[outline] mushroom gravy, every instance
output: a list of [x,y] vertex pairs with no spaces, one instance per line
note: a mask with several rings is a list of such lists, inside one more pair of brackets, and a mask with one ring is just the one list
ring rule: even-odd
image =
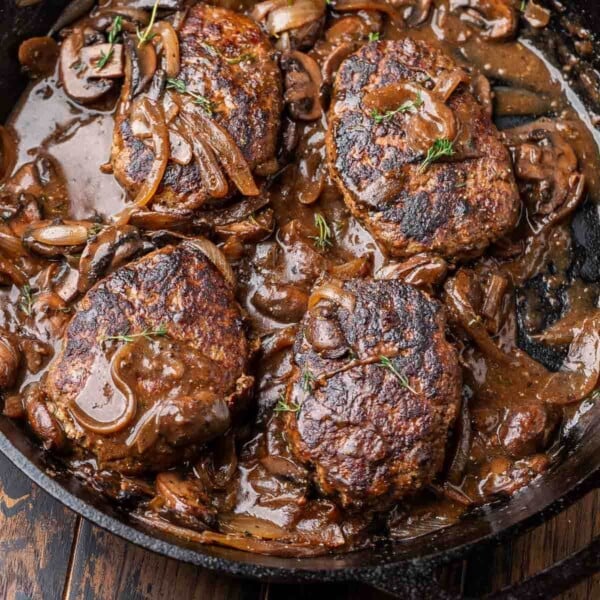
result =
[[[253,17],[270,37],[282,76],[285,105],[274,159],[253,166],[260,194],[229,193],[192,211],[130,210],[137,197],[118,184],[110,159],[123,70],[117,65],[126,43],[109,41],[116,16],[164,39],[186,19],[183,3],[159,2],[158,30],[150,30],[152,2],[109,2],[66,27],[57,37],[63,46],[74,32],[88,27],[99,38],[83,48],[94,48],[83,73],[107,55],[106,77],[85,80],[106,89],[95,98],[86,86],[75,95],[59,68],[58,49],[46,41],[20,58],[33,79],[3,130],[0,247],[0,385],[4,415],[22,420],[65,465],[97,491],[114,498],[133,519],[192,541],[223,545],[266,554],[304,556],[357,549],[383,538],[410,539],[451,525],[468,511],[517,493],[560,460],[571,426],[597,401],[600,372],[599,267],[585,250],[600,200],[599,118],[581,100],[571,73],[585,74],[587,31],[572,26],[580,56],[571,53],[561,66],[549,57],[556,44],[548,24],[561,16],[531,0],[427,0],[390,2],[297,0],[289,5],[270,0],[259,4],[215,3]],[[232,279],[251,348],[253,391],[229,423],[203,426],[220,434],[183,453],[176,464],[139,473],[108,469],[85,449],[73,447],[45,407],[44,392],[49,366],[62,349],[64,333],[87,291],[119,268],[158,249],[199,237],[213,241],[203,248],[227,282]],[[426,252],[395,258],[348,209],[327,168],[326,134],[333,81],[341,62],[364,45],[407,38],[424,41],[451,56],[467,76],[449,86],[465,85],[494,121],[509,152],[522,204],[518,225],[479,256],[444,257]],[[340,282],[358,278],[406,281],[441,301],[448,315],[448,337],[458,351],[463,374],[462,403],[447,443],[443,469],[428,485],[383,508],[347,506],[314,484],[311,469],[290,450],[284,423],[302,409],[285,391],[296,368],[292,351],[305,314],[322,299],[350,302]],[[137,394],[192,394],[196,382],[213,376],[218,367],[163,331],[160,324],[153,329],[117,331],[76,402],[81,429],[103,420],[114,425],[125,413],[122,379]],[[414,122],[413,135],[430,146],[446,104],[423,94],[425,118]],[[383,122],[415,96],[409,87],[388,99],[377,93],[370,111]],[[138,448],[153,444],[159,428],[153,412],[126,444]],[[190,165],[185,130],[177,164]],[[164,70],[174,68],[160,43]],[[139,136],[148,149],[153,131]],[[210,48],[207,55],[221,59],[221,50]],[[182,80],[170,77],[172,93]],[[230,61],[255,61],[237,54]],[[178,146],[170,139],[171,161]],[[211,408],[220,419],[221,404]],[[172,422],[185,418],[173,411]]]

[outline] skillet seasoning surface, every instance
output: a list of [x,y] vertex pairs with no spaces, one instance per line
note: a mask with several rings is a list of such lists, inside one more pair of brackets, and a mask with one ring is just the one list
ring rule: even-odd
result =
[[21,421],[66,468],[140,522],[189,540],[284,556],[308,556],[363,548],[383,538],[410,539],[453,525],[465,513],[518,492],[560,461],[571,425],[597,400],[600,371],[599,271],[585,244],[600,198],[597,119],[574,93],[572,71],[585,72],[588,33],[570,25],[577,42],[567,70],[553,62],[552,11],[533,0],[291,1],[196,3],[183,0],[129,3],[109,0],[63,24],[56,37],[24,41],[18,55],[32,82],[1,132],[0,247],[0,404],[4,415]]

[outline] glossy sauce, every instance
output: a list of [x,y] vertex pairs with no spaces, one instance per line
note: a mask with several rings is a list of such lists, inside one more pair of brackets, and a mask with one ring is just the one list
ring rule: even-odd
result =
[[[253,335],[263,343],[257,382],[257,417],[221,441],[212,443],[198,462],[181,465],[177,486],[204,486],[213,490],[216,519],[212,533],[196,522],[189,504],[172,505],[165,491],[160,502],[149,499],[160,485],[151,478],[114,480],[89,468],[93,461],[79,455],[70,465],[73,471],[110,495],[130,487],[136,503],[135,515],[146,522],[199,542],[222,543],[259,552],[299,555],[360,547],[384,535],[406,540],[452,524],[471,507],[511,494],[548,468],[563,431],[592,400],[578,401],[593,397],[600,346],[597,322],[598,284],[571,277],[573,246],[569,224],[557,223],[540,233],[523,220],[511,242],[524,244],[528,251],[513,260],[487,255],[464,268],[482,290],[468,292],[490,296],[496,284],[500,308],[487,306],[489,320],[473,323],[486,305],[473,306],[474,316],[454,332],[465,374],[464,408],[449,446],[446,473],[430,488],[397,506],[388,515],[350,514],[309,487],[304,467],[292,458],[282,437],[281,417],[273,409],[291,372],[291,346],[314,284],[324,274],[376,275],[392,262],[367,230],[351,216],[336,188],[326,174],[325,140],[326,116],[319,120],[295,125],[299,143],[291,157],[267,183],[268,206],[273,212],[273,229],[248,241],[222,231],[215,236],[238,276],[238,300],[247,313]],[[543,35],[522,24],[519,41],[487,41],[474,26],[449,13],[447,1],[436,1],[428,21],[422,26],[401,29],[385,18],[380,39],[419,38],[439,46],[471,70],[472,80],[480,73],[491,79],[496,120],[501,129],[548,114],[558,121],[584,175],[588,202],[600,202],[600,135],[564,73],[545,57]],[[127,197],[112,175],[99,168],[109,160],[113,125],[113,107],[87,109],[72,102],[61,89],[56,75],[33,82],[7,124],[19,143],[13,181],[31,164],[47,156],[52,160],[68,206],[57,209],[59,216],[95,220],[120,212]],[[98,424],[120,419],[127,410],[126,396],[136,384],[135,369],[165,370],[170,367],[159,357],[168,351],[163,340],[132,349],[130,371],[121,370],[130,390],[116,384],[111,356],[99,356],[93,374],[77,401],[77,407]],[[24,293],[16,286],[3,288],[0,326],[12,333],[39,339],[46,349],[39,370],[24,370],[13,393],[42,377],[52,354],[57,351],[68,311],[59,323],[28,315],[18,308]],[[555,304],[560,290],[563,307],[555,306],[556,318],[572,319],[553,333],[554,371],[561,365],[565,372],[554,373],[518,348],[524,335],[530,341],[548,329],[547,306],[539,301],[539,289],[529,285],[534,279]],[[322,215],[331,228],[330,242],[324,249],[316,243],[315,213]],[[522,420],[543,420],[534,439],[524,441],[518,432]],[[33,286],[47,261],[36,259],[24,269]],[[322,38],[311,54],[320,61],[329,48]],[[580,352],[568,351],[568,343],[581,339]],[[362,14],[366,21],[382,22],[376,13]],[[433,286],[435,294],[451,305],[440,286]],[[198,372],[180,384],[192,389]],[[144,432],[138,432],[125,444],[137,443]],[[341,17],[334,11],[327,27]],[[160,480],[169,490],[172,480]],[[291,542],[291,549],[277,544]]]

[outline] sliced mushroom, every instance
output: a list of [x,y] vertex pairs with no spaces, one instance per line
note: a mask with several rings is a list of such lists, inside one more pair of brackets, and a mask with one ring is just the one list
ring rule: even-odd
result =
[[234,237],[244,242],[258,242],[270,236],[274,227],[274,213],[272,209],[267,209],[255,217],[253,216],[243,221],[237,222],[222,226],[216,226],[215,231],[218,235],[226,239]]
[[448,272],[448,264],[444,259],[438,256],[425,253],[420,253],[400,263],[391,263],[381,268],[375,275],[375,279],[401,279],[418,287],[430,288],[443,282]]
[[150,250],[151,246],[142,240],[136,227],[128,226],[116,227],[110,226],[105,228],[89,239],[79,261],[79,278],[78,289],[82,293],[88,290],[98,279],[127,261],[146,250]]
[[16,339],[6,331],[0,331],[0,389],[6,389],[12,387],[16,380],[21,359],[21,353]]
[[562,135],[559,123],[546,119],[541,119],[533,123],[502,132],[504,138],[512,151],[516,177],[520,182],[534,231],[538,232],[543,228],[562,219],[576,208],[583,198],[584,176],[578,171],[578,160],[572,148]]
[[64,433],[58,422],[50,410],[40,383],[36,382],[28,385],[23,392],[23,402],[28,422],[35,435],[41,440],[44,447],[49,450],[60,450],[64,448],[66,444],[66,438]]
[[322,113],[322,108],[320,97],[322,82],[321,72],[317,63],[312,57],[298,51],[292,51],[282,59],[282,67],[285,73],[285,89],[284,98],[292,117],[300,120],[309,121],[318,119]]
[[450,0],[449,5],[451,12],[460,13],[460,19],[483,30],[481,35],[486,38],[501,41],[513,38],[516,34],[518,23],[517,9],[506,0]]
[[30,38],[21,43],[18,53],[18,58],[21,65],[32,77],[43,77],[53,74],[59,54],[58,44],[50,37],[45,37],[38,37]]
[[63,41],[60,52],[59,67],[60,80],[68,96],[78,103],[89,104],[99,100],[115,86],[114,80],[94,77],[93,68],[82,60],[81,53],[85,42],[83,29],[77,28]]

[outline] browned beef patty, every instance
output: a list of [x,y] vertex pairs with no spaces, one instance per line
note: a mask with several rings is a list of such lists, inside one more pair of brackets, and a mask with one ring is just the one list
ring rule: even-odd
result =
[[[343,284],[346,307],[330,300],[322,300],[306,314],[293,351],[297,372],[287,389],[286,405],[290,409],[285,414],[288,439],[295,456],[314,469],[314,480],[324,493],[338,497],[344,505],[382,507],[397,499],[418,490],[431,481],[442,467],[448,434],[457,413],[461,390],[461,376],[456,349],[445,338],[445,315],[440,305],[416,288],[398,281],[353,280]],[[353,296],[354,308],[348,302]]]
[[[50,368],[46,382],[49,406],[70,439],[93,452],[102,465],[128,472],[162,469],[193,452],[200,445],[229,429],[232,415],[251,390],[253,378],[247,375],[249,348],[240,311],[231,288],[217,269],[190,240],[175,246],[165,247],[121,268],[93,287],[82,300],[66,332],[62,350]],[[121,420],[123,424],[113,432],[97,431],[109,422]],[[134,412],[124,421],[126,398],[135,398]]]
[[[282,104],[281,77],[270,42],[254,21],[233,11],[205,4],[196,4],[191,8],[179,33],[181,71],[177,78],[185,84],[187,90],[210,101],[214,108],[213,117],[233,138],[252,169],[275,157]],[[184,166],[170,161],[158,191],[150,206],[156,211],[184,213],[193,210],[211,200],[200,176],[198,164],[193,160]],[[133,197],[148,175],[153,159],[153,151],[133,135],[130,114],[117,116],[113,140],[112,159],[114,175]],[[235,192],[234,185],[230,183],[230,195]]]
[[408,128],[415,124],[413,111],[400,112],[380,122],[373,118],[371,110],[362,103],[366,94],[398,82],[411,82],[431,91],[437,78],[457,68],[453,60],[427,43],[408,38],[401,41],[383,41],[367,44],[344,61],[336,78],[329,118],[327,145],[330,170],[354,216],[364,222],[378,240],[395,256],[405,256],[424,251],[432,251],[450,258],[476,254],[514,227],[520,210],[520,203],[508,153],[490,119],[463,83],[446,102],[456,116],[461,148],[451,160],[435,162],[427,170],[420,167],[427,153],[408,142]]

